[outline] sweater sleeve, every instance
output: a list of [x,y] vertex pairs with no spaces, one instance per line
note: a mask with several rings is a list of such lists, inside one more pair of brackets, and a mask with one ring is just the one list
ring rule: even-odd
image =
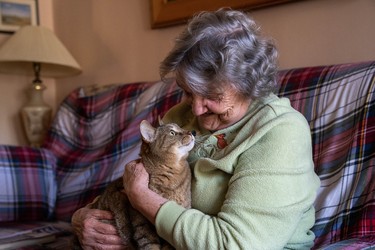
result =
[[309,130],[304,121],[286,116],[273,123],[268,124],[258,130],[249,140],[248,148],[237,158],[233,175],[230,179],[224,202],[219,213],[214,215],[205,214],[195,209],[185,209],[172,202],[165,203],[158,212],[156,220],[156,227],[159,235],[167,240],[178,249],[281,249],[288,246],[299,249],[306,249],[311,247],[314,237],[310,229],[314,223],[314,209],[312,205],[315,199],[319,181],[313,170],[313,165],[311,157],[311,143]]

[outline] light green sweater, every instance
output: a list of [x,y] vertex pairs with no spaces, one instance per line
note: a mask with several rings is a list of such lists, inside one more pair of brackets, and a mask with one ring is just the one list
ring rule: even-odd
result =
[[[308,249],[313,245],[314,235],[310,230],[315,220],[313,204],[320,181],[313,169],[311,137],[308,125],[304,117],[292,108],[288,99],[280,99],[274,95],[262,101],[253,102],[244,118],[230,127],[216,132],[212,134],[199,128],[189,106],[185,103],[179,104],[170,110],[164,118],[164,122],[174,122],[187,129],[197,131],[197,145],[188,158],[193,171],[192,190],[192,209],[186,209],[171,201],[164,204],[158,212],[156,219],[157,233],[178,249],[294,249]],[[216,135],[225,133],[225,139],[228,145],[224,149],[219,149]]]

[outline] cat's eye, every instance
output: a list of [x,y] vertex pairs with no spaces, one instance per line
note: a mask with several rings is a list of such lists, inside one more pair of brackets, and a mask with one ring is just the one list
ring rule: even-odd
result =
[[172,130],[170,131],[170,135],[175,136],[176,134],[176,132]]

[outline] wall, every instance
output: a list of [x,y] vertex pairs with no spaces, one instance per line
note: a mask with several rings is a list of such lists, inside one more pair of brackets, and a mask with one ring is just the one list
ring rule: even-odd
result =
[[[103,84],[158,79],[158,65],[173,45],[173,40],[183,28],[183,25],[162,29],[150,30],[150,11],[149,0],[111,0],[109,5],[107,0],[86,0],[82,1],[70,0],[59,1],[54,0],[54,8],[55,28],[57,33],[64,38],[66,43],[81,64],[83,71],[83,75],[70,79],[59,80],[57,102],[61,102],[64,96],[77,86],[92,84]],[[275,38],[280,51],[280,62],[281,68],[285,68],[314,65],[350,62],[375,59],[375,35],[374,31],[375,15],[375,0],[302,0],[250,12],[262,27],[264,33]]]
[[54,0],[54,7],[55,29],[66,45],[71,48],[71,52],[82,66],[83,72],[80,76],[70,79],[61,79],[57,85],[59,103],[73,89],[82,85],[129,82],[158,79],[158,64],[173,44],[173,38],[182,30],[182,26],[177,26],[166,29],[150,30],[150,9],[149,0],[110,0],[110,5],[108,0],[85,0],[81,1],[71,0]]
[[[48,0],[39,0],[42,6],[45,2],[52,1],[51,9],[53,13],[54,28],[56,33],[81,65],[84,72],[79,76],[56,80],[56,92],[55,105],[59,104],[68,93],[79,86],[94,84],[102,84],[148,80],[158,80],[158,64],[173,45],[173,40],[182,29],[182,25],[156,30],[150,30],[150,11],[149,0]],[[354,62],[375,59],[375,35],[374,31],[375,15],[375,0],[302,0],[250,12],[262,27],[263,32],[275,38],[280,51],[280,62],[281,68],[285,68],[336,63]],[[20,98],[20,93],[27,85],[18,84],[24,80],[18,77],[0,75],[0,94],[1,106],[0,143],[22,144],[23,140],[17,134],[18,128],[14,128],[14,117],[20,106],[18,100],[9,105],[11,98]],[[48,9],[43,9],[41,16],[48,16]],[[10,106],[6,110],[3,105]]]
[[375,0],[311,0],[309,1],[299,1],[273,8],[264,9],[260,11],[256,11],[252,14],[260,24],[265,32],[276,39],[280,53],[280,63],[282,68],[286,68],[315,65],[354,62],[366,60],[375,60]]

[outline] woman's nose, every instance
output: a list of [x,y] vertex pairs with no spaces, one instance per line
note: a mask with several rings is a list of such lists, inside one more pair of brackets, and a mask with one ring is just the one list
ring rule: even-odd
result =
[[208,111],[207,110],[205,103],[205,99],[201,97],[197,96],[194,96],[192,99],[192,111],[195,116],[198,116],[203,114]]

